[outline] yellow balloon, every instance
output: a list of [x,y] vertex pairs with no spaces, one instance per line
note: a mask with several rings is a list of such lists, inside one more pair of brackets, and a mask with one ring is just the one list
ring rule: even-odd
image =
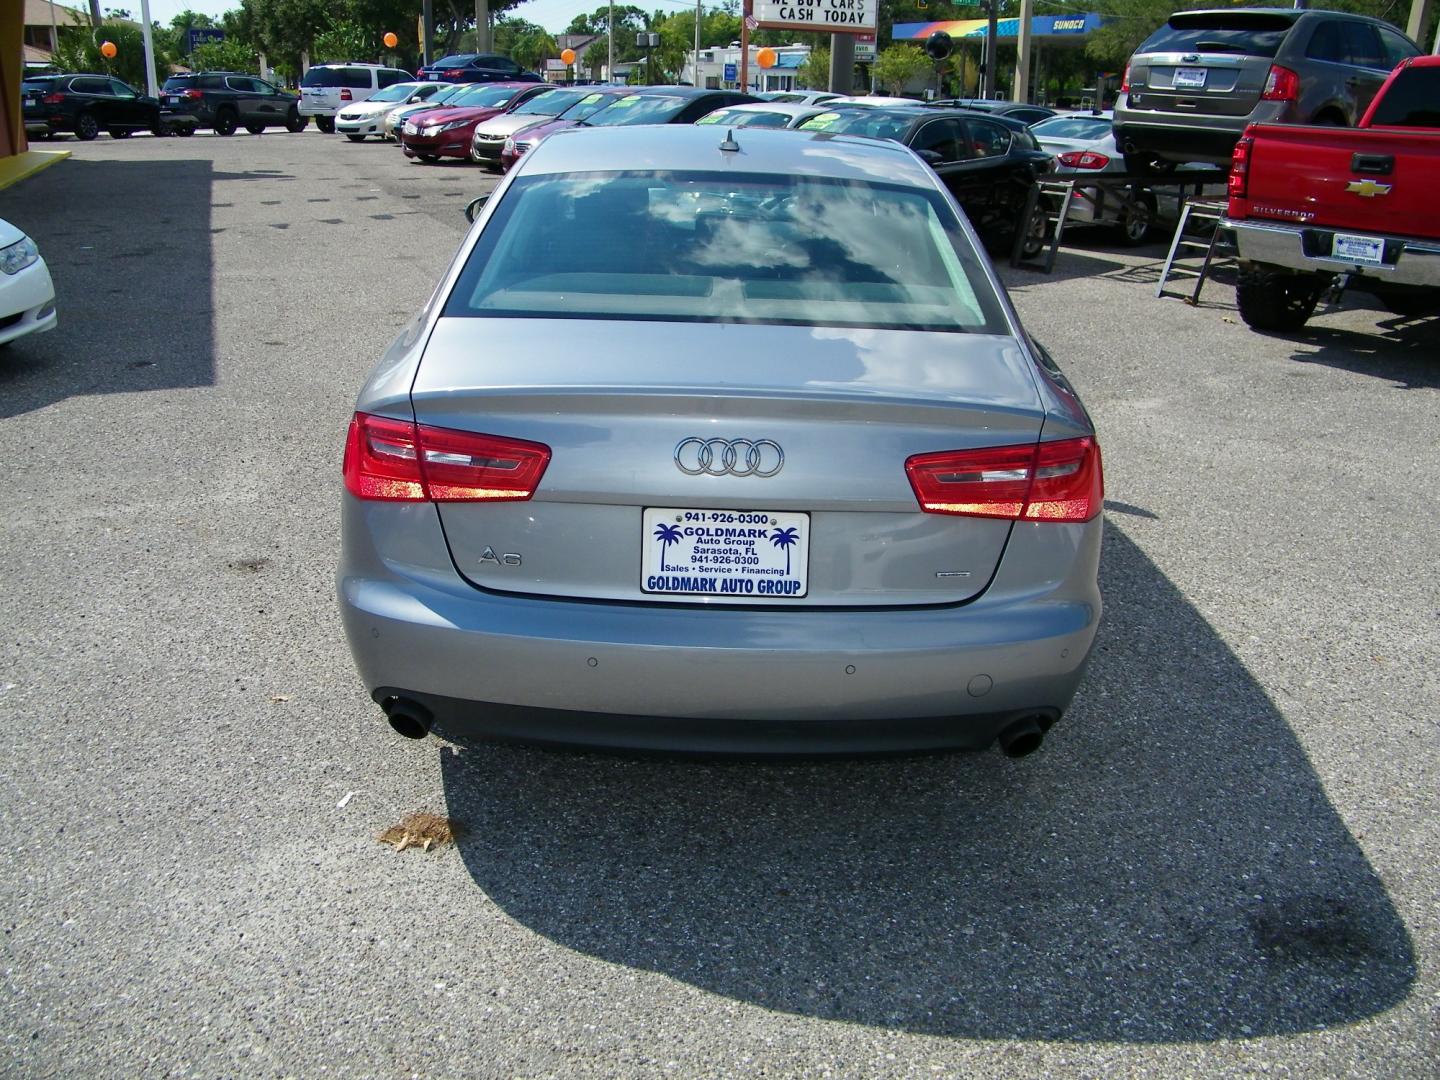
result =
[[577,55],[573,49],[567,48],[561,52],[560,57],[565,65],[572,65]]
[[386,32],[383,37],[383,41],[386,47],[392,49],[396,47],[399,39],[394,32]]
[[778,56],[774,49],[767,47],[759,50],[757,54],[757,63],[763,69],[769,69],[777,64]]
[[110,59],[115,57],[118,52],[117,46],[112,42],[107,40],[101,43],[100,48],[100,52],[105,58]]

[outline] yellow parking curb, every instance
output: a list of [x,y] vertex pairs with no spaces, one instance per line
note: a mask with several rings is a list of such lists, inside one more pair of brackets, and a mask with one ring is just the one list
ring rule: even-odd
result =
[[71,150],[29,150],[20,154],[0,159],[0,189],[6,188],[70,156]]

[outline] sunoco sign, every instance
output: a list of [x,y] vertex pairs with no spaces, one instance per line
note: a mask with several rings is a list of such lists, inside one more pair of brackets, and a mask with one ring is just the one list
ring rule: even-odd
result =
[[753,15],[762,27],[827,33],[844,32],[873,34],[877,26],[878,0],[753,0]]

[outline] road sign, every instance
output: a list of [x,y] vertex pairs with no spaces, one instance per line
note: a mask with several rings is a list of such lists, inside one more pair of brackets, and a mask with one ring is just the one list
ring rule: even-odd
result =
[[753,0],[752,11],[759,27],[825,33],[875,34],[877,28],[878,0]]
[[727,83],[733,83],[738,81],[738,65],[734,63],[727,63],[723,65],[723,80]]

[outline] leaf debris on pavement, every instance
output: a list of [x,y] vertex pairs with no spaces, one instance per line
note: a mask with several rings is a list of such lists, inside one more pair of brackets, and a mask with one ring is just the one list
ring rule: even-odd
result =
[[425,812],[408,814],[399,824],[389,827],[377,837],[377,841],[392,846],[397,853],[408,847],[418,847],[427,852],[431,847],[452,843],[460,830],[458,824],[441,815]]

